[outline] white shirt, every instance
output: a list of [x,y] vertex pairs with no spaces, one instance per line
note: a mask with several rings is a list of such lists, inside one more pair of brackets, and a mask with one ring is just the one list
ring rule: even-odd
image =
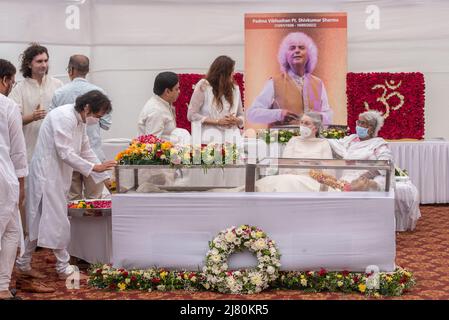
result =
[[50,112],[43,121],[30,167],[30,172],[28,181],[26,206],[30,240],[37,239],[39,246],[55,249],[66,249],[70,241],[70,225],[67,214],[67,196],[70,188],[73,169],[85,176],[91,176],[96,184],[107,179],[109,174],[93,172],[94,164],[99,161],[90,146],[86,131],[86,126],[79,113],[75,111],[74,104],[69,104],[57,108]]
[[193,141],[204,143],[208,143],[212,140],[216,143],[232,142],[233,143],[241,144],[241,134],[238,126],[234,126],[230,128],[212,125],[207,125],[203,124],[204,120],[208,118],[218,120],[223,118],[228,115],[233,115],[240,119],[240,126],[243,126],[244,120],[244,115],[239,87],[234,84],[232,106],[223,95],[221,98],[222,107],[218,107],[216,100],[213,93],[213,88],[206,79],[201,79],[196,85],[189,104],[187,118],[191,123],[192,135]]
[[18,178],[26,176],[28,173],[25,142],[22,130],[22,119],[18,105],[12,100],[1,94],[0,95],[0,240],[5,229],[14,214],[18,215],[19,187]]
[[146,135],[151,134],[163,140],[169,140],[172,132],[176,127],[176,120],[174,108],[166,101],[155,94],[147,102],[142,109],[138,119],[138,135]]
[[[55,78],[49,76],[45,76],[40,85],[36,79],[26,78],[18,83],[13,89],[9,97],[19,105],[22,115],[28,115],[33,113],[38,105],[43,109],[47,111],[54,93],[56,89],[62,86],[63,82]],[[33,154],[42,120],[38,120],[23,126],[23,130],[27,149],[28,162],[30,162]]]
[[[247,112],[247,117],[250,122],[257,123],[266,123],[266,124],[282,120],[282,109],[277,108],[273,108],[274,98],[274,84],[273,79],[269,79],[265,84],[260,94],[255,99],[253,103]],[[323,117],[323,124],[327,125],[332,123],[332,117],[333,113],[330,107],[326,90],[322,82],[321,97],[321,111],[319,112]],[[304,77],[300,77],[289,70],[288,74],[298,85],[303,86],[305,79]],[[315,110],[308,110],[309,106],[304,105],[304,112],[313,111]],[[303,99],[305,104],[308,99]]]
[[[104,93],[102,89],[97,86],[90,83],[85,78],[76,78],[69,83],[57,89],[54,94],[53,98],[49,107],[49,111],[55,108],[63,105],[75,103],[77,97],[93,90],[98,90]],[[105,156],[102,148],[102,144],[100,128],[104,130],[109,130],[112,122],[111,119],[111,113],[109,113],[100,118],[99,123],[97,124],[87,126],[87,133],[89,140],[91,146],[100,161],[105,161]]]
[[[383,138],[377,137],[362,141],[355,133],[342,139],[328,139],[329,142],[334,152],[343,159],[352,160],[392,160],[392,154],[387,143]],[[350,182],[358,178],[363,174],[367,172],[366,170],[346,170],[341,179]],[[374,180],[379,186],[381,190],[385,188],[385,172],[379,172],[382,174],[374,178]]]

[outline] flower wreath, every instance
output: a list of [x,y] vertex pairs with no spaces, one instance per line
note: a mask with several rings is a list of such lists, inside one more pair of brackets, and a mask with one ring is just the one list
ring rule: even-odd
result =
[[[242,294],[247,294],[258,293],[267,288],[270,282],[276,280],[279,274],[280,260],[280,254],[273,240],[269,239],[263,231],[254,226],[242,225],[243,226],[229,228],[220,232],[209,244],[210,249],[207,254],[203,272],[206,279],[205,288],[216,290],[223,293]],[[247,249],[256,254],[258,260],[258,264],[255,268],[233,271],[228,271],[227,259],[230,255],[243,249]]]

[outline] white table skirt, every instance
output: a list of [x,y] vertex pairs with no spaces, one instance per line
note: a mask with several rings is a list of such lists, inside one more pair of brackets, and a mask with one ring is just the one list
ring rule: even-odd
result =
[[418,191],[414,184],[410,181],[395,182],[395,207],[396,227],[396,231],[413,231],[415,228],[418,220],[421,216],[419,205],[419,196]]
[[68,250],[70,255],[84,260],[90,263],[110,263],[112,260],[112,235],[111,216],[107,217],[70,217],[71,229],[71,241]]
[[[392,271],[395,267],[395,235],[394,192],[386,193],[363,193],[319,194],[307,193],[299,194],[285,193],[281,194],[257,193],[227,194],[223,193],[131,194],[117,194],[112,196],[113,211],[112,216],[113,262],[115,267],[134,268],[145,268],[157,266],[169,268],[196,270],[203,265],[209,242],[223,229],[243,224],[255,225],[266,231],[270,238],[275,240],[282,255],[281,262],[283,270],[314,270],[322,267],[331,270],[365,271],[367,266],[376,265],[383,271]],[[254,258],[248,254],[233,257],[229,262],[231,269],[254,265]]]
[[407,170],[411,180],[418,190],[420,199],[420,203],[424,204],[439,203],[449,203],[449,141],[420,141],[418,142],[389,142],[389,146],[393,154],[393,158],[396,166]]

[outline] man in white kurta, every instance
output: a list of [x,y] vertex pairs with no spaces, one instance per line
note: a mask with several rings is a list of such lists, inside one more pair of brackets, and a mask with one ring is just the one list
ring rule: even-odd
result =
[[48,75],[49,64],[49,55],[46,47],[41,46],[37,44],[32,44],[26,49],[22,55],[22,65],[21,69],[24,79],[17,84],[13,89],[9,97],[19,105],[22,114],[23,122],[23,130],[27,149],[28,163],[30,163],[33,154],[42,120],[46,115],[55,90],[64,85],[62,81]]
[[[30,166],[30,172],[27,193],[27,218],[29,230],[29,237],[26,241],[25,255],[17,260],[17,265],[20,271],[25,272],[30,271],[32,254],[37,246],[52,248],[57,259],[56,270],[61,278],[65,278],[74,272],[74,268],[69,263],[69,255],[66,249],[70,241],[70,223],[67,214],[67,198],[70,187],[73,169],[86,176],[92,176],[97,183],[107,180],[110,176],[102,171],[108,170],[113,167],[112,162],[108,165],[102,164],[98,165],[98,159],[90,146],[86,132],[86,114],[91,106],[87,103],[84,107],[83,116],[75,108],[74,104],[59,107],[48,114],[42,124],[35,150]],[[100,91],[91,91],[81,97],[95,93],[104,96]],[[104,115],[98,113],[98,118]]]
[[[95,85],[87,81],[86,77],[89,71],[89,58],[83,55],[74,55],[70,57],[67,69],[71,82],[56,90],[51,103],[49,107],[49,111],[63,105],[74,103],[77,97],[92,90],[98,90],[104,93],[102,89]],[[69,200],[86,199],[98,199],[102,197],[104,186],[102,183],[96,185],[90,177],[85,178],[78,172],[74,171],[72,179],[72,183],[69,195]],[[111,123],[111,114],[107,114],[95,122],[87,125],[87,133],[90,145],[100,161],[105,161],[105,156],[102,147],[101,133],[100,129],[105,130],[109,130]]]
[[162,72],[157,75],[154,82],[153,95],[144,106],[139,114],[137,126],[138,126],[138,135],[153,135],[163,140],[170,141],[170,136],[174,129],[176,129],[176,116],[173,104],[177,99],[180,93],[178,76],[172,72]]
[[22,237],[22,233],[19,213],[18,209],[19,201],[19,180],[21,180],[22,187],[20,191],[23,192],[23,181],[28,172],[26,157],[26,150],[24,138],[22,130],[22,119],[18,105],[12,100],[6,97],[15,82],[14,76],[15,72],[14,66],[5,60],[0,59],[0,299],[7,299],[12,297],[9,291],[10,281],[19,242]]

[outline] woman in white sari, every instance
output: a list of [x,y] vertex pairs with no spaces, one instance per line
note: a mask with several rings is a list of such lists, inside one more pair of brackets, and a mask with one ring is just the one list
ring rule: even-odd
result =
[[[291,138],[283,153],[283,158],[318,159],[332,159],[332,152],[329,144],[327,140],[319,137],[322,123],[322,118],[320,114],[315,112],[309,112],[302,115],[300,122],[300,136]],[[321,184],[309,176],[309,169],[280,169],[279,175],[268,176],[256,181],[255,188],[256,192],[319,192]]]
[[[384,117],[377,111],[368,111],[360,114],[356,124],[356,133],[339,140],[329,140],[333,151],[341,158],[349,160],[392,160],[392,155],[387,143],[384,139],[377,136],[384,123]],[[377,170],[372,171],[346,170],[341,179],[351,183],[351,190],[357,191],[368,190],[382,190],[385,185],[385,175]]]

